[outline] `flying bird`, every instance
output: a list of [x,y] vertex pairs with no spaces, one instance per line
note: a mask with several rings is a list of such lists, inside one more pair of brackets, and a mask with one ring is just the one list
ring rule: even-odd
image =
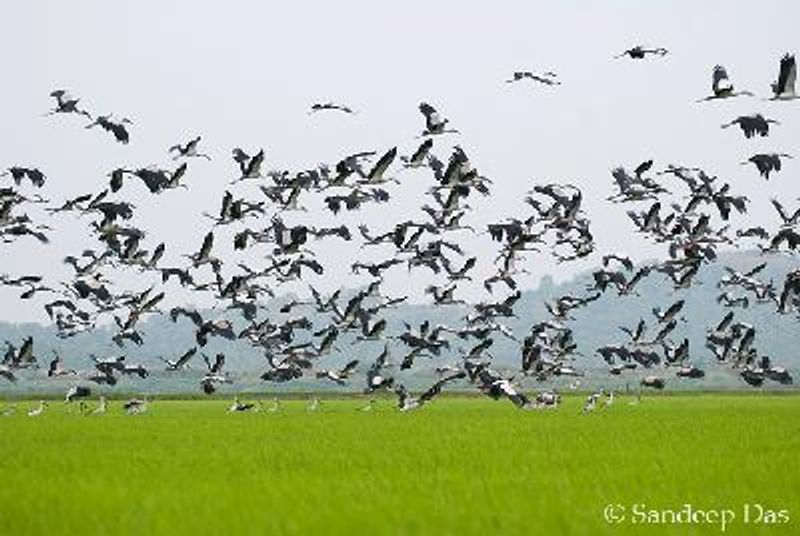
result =
[[761,137],[765,137],[769,135],[770,124],[780,124],[779,121],[764,118],[761,114],[740,116],[728,123],[721,125],[721,128],[725,129],[735,125],[738,125],[747,139],[753,138],[756,134]]
[[795,91],[795,85],[797,74],[797,68],[794,55],[787,54],[781,58],[778,80],[772,83],[771,87],[773,94],[772,100],[793,100],[800,97]]
[[641,45],[637,45],[624,51],[614,58],[621,58],[627,56],[631,59],[641,60],[646,58],[647,55],[652,55],[662,57],[668,54],[668,50],[662,47],[650,48]]
[[50,96],[56,100],[56,106],[47,115],[52,115],[60,113],[73,113],[84,116],[91,120],[92,118],[88,112],[79,108],[78,104],[80,100],[69,95],[67,91],[63,89],[51,91]]
[[761,176],[768,180],[769,180],[771,172],[779,172],[782,167],[782,163],[781,159],[789,159],[793,158],[791,155],[783,153],[759,153],[740,163],[742,165],[746,165],[751,163],[755,165]]
[[556,73],[549,71],[540,75],[529,71],[516,71],[512,74],[512,78],[506,80],[506,83],[513,83],[525,80],[530,80],[549,86],[562,84],[557,79]]
[[193,157],[205,158],[207,160],[211,160],[210,155],[199,153],[198,150],[198,146],[202,138],[201,136],[198,136],[184,144],[177,144],[170,147],[168,151],[170,154],[175,153],[174,160],[182,157],[186,158]]
[[117,121],[113,120],[111,115],[106,115],[104,116],[99,116],[91,123],[84,128],[88,129],[99,126],[106,131],[111,133],[117,141],[123,144],[128,144],[130,140],[129,133],[125,125],[127,124],[131,124],[131,121],[125,118]]
[[313,114],[322,111],[338,111],[342,112],[346,114],[355,114],[356,112],[350,107],[334,103],[329,101],[330,102],[318,103],[314,103],[311,107],[309,114]]
[[422,136],[429,136],[438,135],[446,133],[458,133],[458,131],[454,129],[448,129],[447,126],[450,120],[443,118],[435,108],[426,102],[421,102],[418,108],[425,118],[425,128],[422,133]]
[[702,102],[729,98],[741,96],[754,96],[750,91],[735,91],[733,86],[728,76],[727,70],[722,65],[716,65],[712,72],[712,94],[701,99],[696,102]]

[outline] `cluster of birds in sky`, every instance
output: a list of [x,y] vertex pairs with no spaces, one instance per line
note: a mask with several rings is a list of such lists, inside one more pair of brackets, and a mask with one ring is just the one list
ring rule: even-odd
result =
[[[481,174],[463,148],[450,142],[461,134],[432,104],[421,102],[418,107],[424,121],[415,150],[401,156],[397,146],[345,155],[336,163],[299,171],[266,168],[266,150],[232,149],[232,176],[215,213],[205,213],[210,227],[196,234],[197,249],[167,264],[167,243],[152,243],[146,230],[132,223],[137,209],[124,195],[127,189],[144,187],[152,196],[190,187],[190,164],[210,159],[199,135],[169,148],[170,166],[131,166],[111,170],[103,189],[54,203],[42,196],[48,176],[35,166],[9,166],[0,189],[0,239],[6,244],[29,239],[48,245],[50,231],[68,217],[89,218],[88,232],[97,246],[63,258],[73,271],[70,280],[52,282],[37,274],[0,276],[2,286],[20,288],[20,300],[46,295],[45,311],[62,339],[94,330],[101,319],[114,320],[113,341],[122,353],[105,356],[75,356],[92,360],[88,370],[68,370],[58,348],[50,349],[53,357],[41,354],[32,337],[6,342],[0,375],[10,383],[38,373],[40,361],[48,360],[47,377],[69,379],[68,402],[92,396],[97,386],[114,387],[121,376],[147,381],[149,367],[127,361],[125,347],[147,345],[138,323],[150,315],[163,314],[194,332],[194,344],[175,356],[161,357],[166,371],[177,375],[199,360],[205,371],[197,386],[206,395],[235,386],[235,374],[227,372],[225,352],[210,356],[204,351],[210,340],[245,341],[264,358],[263,382],[282,383],[309,377],[339,385],[359,385],[367,395],[392,390],[402,412],[421,408],[451,385],[472,386],[491,399],[507,399],[520,409],[556,407],[561,398],[554,389],[529,397],[521,391],[519,377],[545,382],[562,377],[579,379],[584,373],[574,364],[577,346],[570,321],[604,295],[631,296],[644,279],[660,277],[675,289],[673,302],[652,311],[652,318],[622,328],[626,338],[595,350],[614,377],[644,370],[640,386],[663,390],[671,373],[680,381],[701,380],[706,374],[693,360],[688,338],[679,336],[685,297],[703,266],[716,260],[718,248],[748,242],[764,254],[795,253],[800,245],[800,208],[786,208],[778,199],[771,201],[781,222],[774,233],[744,220],[750,200],[734,192],[732,185],[700,168],[669,164],[658,169],[653,160],[611,170],[615,192],[607,200],[625,206],[634,230],[665,249],[664,259],[637,267],[625,253],[606,253],[583,294],[560,296],[546,303],[550,318],[518,334],[506,325],[522,295],[516,278],[535,255],[552,255],[561,263],[587,258],[596,248],[581,189],[570,183],[536,183],[525,198],[524,211],[479,229],[469,224],[475,198],[490,198],[494,181]],[[786,274],[782,286],[758,278],[766,262],[742,272],[730,268],[720,283],[719,302],[731,311],[707,332],[707,351],[750,386],[792,383],[791,373],[757,350],[756,327],[736,319],[734,310],[761,303],[783,314],[796,314],[800,305],[800,269]],[[304,223],[312,199],[320,200],[332,217],[370,205],[391,204],[406,169],[428,170],[433,180],[417,219],[371,225],[322,227]],[[431,304],[452,312],[446,325],[427,320],[393,331],[384,312],[407,301],[407,296],[385,296],[381,286],[388,272],[402,268],[420,272]],[[325,261],[312,250],[317,241],[337,241],[343,246],[387,252],[377,263],[361,259],[351,265],[353,275],[369,277],[364,287],[321,294],[313,281],[326,275]],[[51,92],[56,106],[47,114],[85,120],[87,129],[99,126],[121,144],[129,144],[132,121],[111,115],[94,116],[64,90]],[[403,385],[402,375],[424,359],[451,357],[452,361],[435,369],[440,378],[416,396]],[[797,100],[795,57],[788,54],[781,59],[769,100]],[[494,273],[483,281],[487,299],[469,304],[459,298],[459,283],[471,280],[476,263],[489,259],[494,263]],[[519,368],[515,378],[499,373],[493,365],[492,347],[499,337],[519,344]],[[183,306],[164,308],[163,302],[173,286],[212,297],[219,306],[212,311]],[[721,128],[739,127],[746,138],[767,137],[778,121],[756,113],[736,117]],[[306,282],[309,296],[293,300],[265,317],[263,301],[287,282]],[[724,66],[713,67],[711,93],[700,102],[751,96],[751,92],[735,89]],[[766,181],[780,171],[788,153],[754,154],[748,161]],[[157,282],[133,292],[115,292],[111,276],[120,273],[156,276]],[[462,233],[488,233],[496,252],[470,255],[458,242]],[[554,72],[517,71],[506,83],[536,83],[555,88],[561,83]],[[260,250],[262,263],[238,263],[220,253],[222,241],[236,252]],[[669,52],[665,49],[635,46],[618,57],[655,61]],[[369,363],[347,358],[347,346],[369,344],[376,357]],[[352,108],[331,101],[313,104],[309,113],[356,113]],[[133,399],[124,408],[133,414],[144,410],[147,400]],[[260,407],[237,398],[230,411],[249,411]],[[590,395],[585,410],[593,409],[603,393]],[[240,192],[245,185],[255,185],[256,198]],[[342,366],[325,365],[335,355]],[[746,225],[732,228],[737,217]]]

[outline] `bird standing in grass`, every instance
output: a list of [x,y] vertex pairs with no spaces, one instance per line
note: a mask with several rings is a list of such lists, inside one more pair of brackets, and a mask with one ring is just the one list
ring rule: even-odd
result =
[[43,414],[47,405],[47,404],[44,400],[40,400],[38,406],[28,411],[27,414],[30,417],[37,417]]

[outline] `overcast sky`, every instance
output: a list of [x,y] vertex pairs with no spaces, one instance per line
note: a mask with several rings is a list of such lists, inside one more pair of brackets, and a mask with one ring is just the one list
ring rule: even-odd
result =
[[[222,193],[236,173],[229,151],[238,145],[249,151],[266,148],[268,168],[306,169],[360,150],[384,151],[397,144],[402,155],[415,150],[423,122],[416,106],[423,100],[435,105],[462,134],[436,140],[436,152],[444,160],[455,142],[463,146],[478,169],[494,181],[492,201],[475,199],[473,223],[526,214],[522,195],[536,182],[570,182],[582,187],[600,253],[615,250],[643,260],[660,251],[633,234],[624,207],[604,201],[612,192],[611,168],[653,158],[659,168],[671,163],[702,166],[753,199],[748,218],[736,224],[777,223],[768,199],[776,195],[793,208],[800,193],[800,162],[791,162],[767,184],[752,167],[738,164],[754,153],[778,151],[800,155],[800,102],[764,103],[784,52],[798,52],[797,25],[800,3],[783,1],[513,2],[391,2],[139,1],[5,2],[0,9],[4,27],[0,35],[4,80],[0,88],[3,124],[0,134],[0,165],[37,165],[50,177],[45,195],[54,201],[104,188],[109,170],[119,166],[172,165],[166,148],[201,133],[212,162],[191,161],[186,190],[153,197],[138,184],[126,185],[122,195],[138,206],[135,222],[150,231],[146,248],[167,241],[169,263],[198,248],[209,223],[199,213],[217,210]],[[52,222],[58,227],[48,248],[27,240],[0,248],[0,273],[40,273],[55,279],[68,275],[60,260],[96,243],[85,235],[87,222],[67,215]],[[424,171],[397,173],[403,183],[390,204],[338,219],[321,213],[317,204],[308,215],[288,219],[316,224],[367,223],[379,232],[408,217],[421,219],[422,194],[431,184],[430,174]],[[49,91],[64,87],[82,99],[82,105],[98,114],[113,112],[133,120],[131,144],[122,147],[103,131],[85,131],[78,117],[42,117],[51,106]],[[326,290],[366,282],[349,275],[349,262],[361,252],[332,240],[315,247],[329,271],[314,282]],[[597,264],[598,257],[561,267],[545,256],[529,256],[523,286],[535,287],[544,273],[563,279]],[[781,120],[767,139],[745,140],[738,130],[720,130],[721,123],[754,111]],[[704,104],[694,102],[709,93],[713,65],[725,65],[735,86],[759,96]],[[0,290],[0,319],[42,319],[41,300],[19,305],[16,290]],[[564,85],[504,84],[514,70],[556,71]],[[669,56],[637,62],[612,57],[638,43],[669,48]],[[313,101],[343,102],[359,111],[358,115],[306,114]],[[425,286],[415,271],[413,280],[401,274],[387,280],[387,292],[408,294],[409,282]],[[470,252],[489,259],[495,255],[485,237],[462,238]],[[131,276],[117,285],[140,289],[147,284]],[[481,299],[477,284],[462,291],[468,299]],[[370,258],[386,258],[385,252],[363,253]]]

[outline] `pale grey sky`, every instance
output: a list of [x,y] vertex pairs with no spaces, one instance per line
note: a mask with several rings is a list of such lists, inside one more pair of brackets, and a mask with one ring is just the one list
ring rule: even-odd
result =
[[[660,251],[633,235],[624,210],[603,200],[612,192],[610,168],[655,158],[657,168],[672,163],[702,166],[752,197],[750,220],[776,224],[768,199],[776,195],[792,206],[800,191],[797,178],[800,162],[791,162],[767,184],[740,161],[757,152],[796,152],[800,131],[800,103],[763,103],[783,52],[800,52],[796,35],[800,4],[786,1],[441,2],[325,2],[73,1],[4,2],[0,7],[3,83],[0,87],[3,122],[0,165],[36,165],[48,174],[47,196],[55,201],[105,187],[107,172],[118,166],[171,165],[166,149],[199,133],[213,162],[191,161],[186,190],[153,197],[133,182],[122,192],[139,206],[135,222],[152,232],[147,245],[168,242],[167,265],[198,247],[208,224],[198,214],[217,210],[221,195],[235,171],[229,150],[266,148],[268,167],[302,169],[365,149],[384,151],[397,144],[402,155],[414,150],[423,122],[416,105],[423,99],[437,107],[463,134],[436,140],[436,153],[446,159],[454,142],[463,146],[481,172],[495,180],[492,200],[475,200],[474,224],[526,213],[521,196],[536,182],[571,182],[582,187],[600,253],[615,249],[641,259]],[[94,243],[84,235],[86,223],[66,215],[48,248],[26,241],[0,248],[0,273],[38,272],[54,278],[67,275],[60,259]],[[391,203],[340,219],[312,212],[303,220],[321,224],[365,222],[379,231],[406,217],[420,218],[421,193],[432,183],[427,171],[398,174],[404,183]],[[95,113],[113,112],[134,120],[131,144],[122,147],[101,131],[86,131],[77,117],[41,117],[50,107],[49,91],[66,87]],[[327,289],[362,282],[349,276],[349,264],[359,251],[334,240],[314,246],[330,270],[318,285]],[[753,91],[758,97],[703,104],[693,102],[709,93],[711,69],[717,62],[726,66],[735,86]],[[755,111],[782,121],[766,139],[745,140],[739,131],[719,129],[721,123]],[[530,255],[523,284],[533,287],[546,272],[564,278],[597,264],[597,258],[557,267],[547,255]],[[40,300],[19,305],[16,290],[0,289],[0,319],[42,319]],[[555,70],[564,84],[553,88],[503,82],[514,70]],[[638,43],[669,48],[668,57],[644,61],[616,60],[611,57]],[[352,117],[335,114],[306,115],[311,103],[327,99],[351,105],[361,113]],[[401,270],[387,280],[388,292],[403,293],[420,279],[404,277]],[[472,254],[495,255],[486,238],[463,238]],[[148,281],[123,276],[117,285],[142,288]],[[465,297],[479,299],[479,292],[465,287]]]

